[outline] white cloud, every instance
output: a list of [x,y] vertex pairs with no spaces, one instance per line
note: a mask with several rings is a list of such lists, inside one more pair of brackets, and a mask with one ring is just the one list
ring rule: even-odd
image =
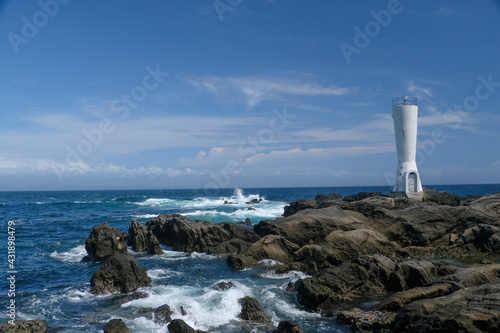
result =
[[194,77],[184,77],[187,82],[194,86],[208,91],[216,96],[245,102],[248,106],[251,109],[264,100],[271,100],[279,98],[283,96],[339,96],[349,94],[357,90],[356,88],[344,87],[339,87],[331,85],[327,86],[313,82],[306,82],[298,80],[274,79],[270,79],[255,77],[220,77],[214,76]]
[[391,152],[395,151],[395,147],[392,145],[384,145],[380,146],[355,146],[345,147],[323,148],[313,148],[305,150],[298,148],[294,148],[286,150],[274,150],[267,153],[260,153],[245,159],[244,165],[250,165],[272,161],[280,161],[286,165],[288,162],[284,160],[293,159],[296,161],[310,161],[310,159],[316,159],[327,160],[341,157],[352,156],[357,156],[375,154]]

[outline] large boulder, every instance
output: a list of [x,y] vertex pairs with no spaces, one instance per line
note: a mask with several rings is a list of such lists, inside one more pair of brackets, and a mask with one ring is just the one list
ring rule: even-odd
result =
[[85,243],[85,247],[90,259],[94,261],[102,261],[112,256],[116,253],[127,253],[127,234],[121,232],[118,228],[110,227],[106,221],[103,224],[94,226],[88,238]]
[[500,332],[500,279],[496,281],[476,286],[458,290],[448,295],[427,299],[417,300],[405,306],[397,312],[395,320],[394,331],[399,332],[406,330],[412,332],[469,332],[473,333],[488,332]]
[[319,202],[319,203],[331,201],[335,201],[342,200],[343,198],[343,196],[339,194],[335,193],[330,193],[332,194],[320,194],[315,197],[315,200]]
[[418,260],[412,260],[405,261],[397,264],[395,270],[390,274],[388,288],[391,291],[400,291],[423,286],[430,284],[437,277],[438,273],[437,269],[434,264],[428,261]]
[[264,312],[259,302],[256,300],[248,296],[240,299],[239,301],[242,307],[241,312],[239,315],[240,319],[252,321],[260,323],[271,324],[273,323],[269,318]]
[[156,218],[146,223],[146,225],[158,239],[161,244],[173,247],[174,250],[188,252],[202,252],[212,254],[219,254],[223,255],[239,253],[261,238],[254,231],[246,227],[227,222],[219,223],[197,220],[193,221],[187,217],[177,214],[172,215],[160,215]]
[[437,191],[428,189],[424,189],[423,201],[426,202],[434,203],[439,205],[458,206],[460,205],[461,198],[457,195],[448,193],[449,192],[441,191]]
[[8,322],[3,323],[0,327],[0,332],[3,333],[46,333],[48,329],[48,322],[44,320],[40,320],[25,320],[27,321],[18,320],[14,321],[14,326]]
[[261,236],[272,234],[281,236],[294,243],[300,246],[323,243],[328,235],[333,231],[338,230],[353,230],[365,227],[366,219],[360,214],[344,211],[337,206],[331,206],[326,208],[302,210],[290,216],[274,220],[264,220],[259,222],[254,228],[255,232]]
[[310,278],[300,279],[295,283],[295,289],[298,293],[297,297],[299,302],[309,308],[317,311],[321,311],[324,315],[331,315],[330,310],[335,306],[342,302],[364,297],[385,292],[388,284],[390,274],[394,271],[395,263],[389,258],[379,255],[370,256],[366,255],[355,259],[340,266],[325,269],[315,276]]
[[125,324],[122,319],[112,319],[105,325],[103,329],[103,333],[132,333]]
[[136,259],[134,257],[120,253],[116,253],[108,259],[101,267],[91,278],[91,284],[92,288],[91,293],[96,294],[112,293],[116,292],[123,293],[135,292],[138,288],[146,286],[151,283],[151,279],[146,272],[146,268],[140,266]]
[[298,212],[299,211],[312,208],[312,209],[316,209],[320,207],[318,201],[314,200],[308,200],[302,199],[291,203],[289,206],[285,206],[283,216],[286,217],[290,216]]
[[160,248],[160,244],[156,236],[146,226],[141,224],[137,220],[132,220],[131,224],[129,228],[128,239],[127,244],[131,246],[135,252],[147,252],[151,254],[159,254],[163,253],[162,249]]
[[254,264],[264,259],[271,259],[283,263],[289,263],[293,258],[293,253],[299,250],[299,246],[289,241],[282,237],[274,235],[267,235],[250,246],[247,250],[242,253],[229,256],[227,260],[228,265],[237,270],[241,270]]

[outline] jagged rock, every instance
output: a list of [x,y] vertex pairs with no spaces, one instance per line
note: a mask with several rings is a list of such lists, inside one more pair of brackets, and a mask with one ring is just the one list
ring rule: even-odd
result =
[[299,246],[289,241],[282,237],[274,235],[267,235],[250,246],[247,250],[242,253],[229,256],[227,260],[228,265],[237,270],[241,270],[254,264],[264,259],[270,259],[285,263],[290,262],[293,258],[293,253],[299,250]]
[[22,320],[18,320],[14,321],[14,325],[12,325],[8,322],[4,322],[0,327],[0,332],[3,333],[46,333],[48,329],[47,321],[38,319],[36,320],[28,320],[24,321]]
[[102,266],[91,278],[91,284],[92,288],[91,293],[98,294],[118,292],[123,293],[127,293],[135,291],[139,288],[148,285],[151,281],[146,272],[146,268],[140,266],[136,259],[134,257],[120,253],[116,253],[108,259]]
[[359,192],[359,193],[351,195],[344,197],[344,199],[343,200],[348,202],[359,201],[367,198],[374,197],[380,197],[387,196],[380,192]]
[[448,295],[427,299],[417,300],[405,306],[397,312],[394,327],[394,331],[399,332],[406,330],[412,332],[469,332],[473,333],[488,332],[499,332],[500,328],[500,279],[496,281],[476,286],[458,290]]
[[263,201],[264,200],[260,198],[256,198],[254,199],[253,199],[247,202],[244,203],[248,205],[251,204],[257,204]]
[[240,299],[239,301],[242,307],[241,313],[239,314],[239,318],[245,320],[268,324],[272,324],[272,322],[264,312],[259,302],[256,300],[248,296]]
[[146,226],[141,224],[133,219],[129,228],[128,240],[127,242],[129,246],[132,246],[134,251],[139,252],[147,252],[151,254],[162,254],[163,252],[159,245],[160,245],[159,241],[153,233]]
[[289,206],[285,206],[283,216],[286,217],[290,216],[294,214],[299,211],[311,208],[315,209],[319,208],[319,204],[318,201],[314,200],[308,200],[302,199],[291,203]]
[[376,311],[364,311],[357,308],[352,308],[351,310],[347,310],[341,311],[337,313],[337,320],[340,324],[349,325],[353,330],[362,331],[375,331],[386,330],[390,328],[393,322],[395,317],[395,313],[391,313]]
[[280,321],[277,328],[272,332],[274,333],[306,333],[297,323],[291,320],[286,320],[288,321]]
[[464,229],[453,244],[458,245],[473,244],[475,248],[485,251],[497,253],[500,253],[500,227],[496,227],[491,225],[485,224],[480,224]]
[[103,329],[104,333],[132,333],[125,324],[122,319],[112,319],[105,325]]
[[107,222],[104,222],[103,224],[95,226],[94,227],[85,243],[85,247],[91,260],[100,261],[107,259],[116,253],[127,253],[127,234],[120,231],[119,229],[109,226]]
[[237,286],[232,282],[231,281],[227,282],[220,282],[215,285],[215,287],[219,290],[223,291],[224,290],[230,289]]
[[331,206],[326,208],[316,209],[308,209],[299,211],[293,215],[275,220],[264,220],[259,222],[254,228],[255,232],[261,236],[272,235],[279,235],[300,246],[323,243],[325,239],[332,231],[339,230],[353,230],[365,227],[366,220],[362,215],[343,211],[337,206]]
[[442,191],[438,191],[427,189],[425,189],[423,199],[424,202],[431,202],[435,203],[439,205],[458,206],[460,205],[460,197],[454,194],[451,194],[447,192]]
[[326,237],[326,241],[330,244],[332,249],[334,249],[337,258],[347,259],[350,258],[354,258],[361,255],[377,253],[389,255],[395,252],[400,247],[396,242],[391,242],[383,235],[372,230],[366,229],[358,229],[345,231],[339,230],[333,231]]
[[167,327],[170,333],[208,333],[203,331],[194,329],[188,325],[181,319],[174,319],[169,323]]
[[330,193],[332,194],[320,194],[315,197],[315,200],[321,203],[323,202],[334,201],[343,200],[343,196],[339,194],[335,193]]
[[297,298],[300,303],[311,309],[320,311],[327,316],[331,307],[341,302],[385,292],[388,284],[390,274],[394,271],[395,263],[389,258],[379,255],[368,256],[366,255],[355,259],[340,266],[325,269],[315,276],[310,278],[300,279],[295,283],[295,289],[298,293]]
[[211,254],[228,254],[239,253],[261,238],[254,231],[249,228],[226,222],[220,223],[216,223],[198,220],[194,221],[184,216],[177,214],[171,215],[160,215],[156,218],[146,223],[146,225],[158,239],[160,243],[168,246],[172,246],[174,250],[188,252],[203,252]]
[[397,264],[396,268],[389,278],[389,285],[388,289],[391,291],[400,291],[423,286],[430,284],[438,275],[436,267],[431,262],[416,260],[409,260]]
[[159,325],[163,325],[172,321],[172,317],[170,316],[174,313],[171,310],[170,306],[166,304],[165,304],[153,310],[154,318],[154,322]]

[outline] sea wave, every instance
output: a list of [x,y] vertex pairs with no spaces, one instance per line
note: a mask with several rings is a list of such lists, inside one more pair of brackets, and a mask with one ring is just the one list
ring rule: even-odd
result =
[[56,251],[52,252],[49,256],[60,261],[70,263],[77,263],[81,262],[83,258],[87,255],[87,252],[84,245],[80,245],[78,246],[73,248],[67,251],[59,253],[60,252]]

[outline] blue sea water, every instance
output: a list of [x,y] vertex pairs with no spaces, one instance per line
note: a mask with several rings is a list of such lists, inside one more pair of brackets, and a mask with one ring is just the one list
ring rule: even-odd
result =
[[[112,226],[127,232],[132,218],[144,223],[160,214],[180,213],[195,219],[202,219],[217,222],[227,221],[235,223],[250,218],[254,225],[261,220],[278,218],[283,212],[284,206],[298,199],[312,199],[319,193],[338,193],[345,196],[363,191],[389,193],[391,187],[331,187],[327,188],[274,188],[223,190],[207,195],[202,191],[192,190],[51,191],[23,192],[0,192],[0,245],[1,251],[0,318],[1,322],[9,320],[7,307],[14,298],[16,320],[45,319],[56,332],[102,332],[102,328],[110,319],[121,318],[133,332],[168,332],[167,328],[156,324],[137,310],[145,307],[154,308],[168,303],[174,312],[173,318],[181,318],[194,328],[215,332],[251,332],[253,328],[245,326],[237,317],[240,310],[237,299],[247,296],[256,297],[275,324],[282,320],[294,320],[308,332],[349,332],[348,328],[337,324],[334,320],[306,310],[298,304],[293,293],[285,292],[286,284],[305,276],[300,271],[278,276],[266,272],[276,262],[266,261],[253,268],[238,272],[231,270],[226,264],[225,258],[198,253],[187,254],[163,247],[165,254],[153,256],[131,252],[147,270],[153,284],[142,289],[149,297],[123,303],[120,295],[95,296],[89,293],[91,277],[100,265],[81,261],[86,254],[84,243],[93,227],[106,221]],[[426,188],[447,191],[461,196],[486,194],[500,191],[500,184],[492,185],[435,185]],[[8,229],[9,223],[15,230],[15,260],[11,268],[8,260]],[[214,285],[222,281],[232,281],[237,287],[224,291],[215,290]],[[12,286],[6,278],[15,274],[15,297],[8,292]],[[261,198],[263,202],[252,205],[256,210],[244,210],[248,201]],[[187,310],[187,315],[181,316],[180,306]],[[235,204],[223,205],[224,199]]]

